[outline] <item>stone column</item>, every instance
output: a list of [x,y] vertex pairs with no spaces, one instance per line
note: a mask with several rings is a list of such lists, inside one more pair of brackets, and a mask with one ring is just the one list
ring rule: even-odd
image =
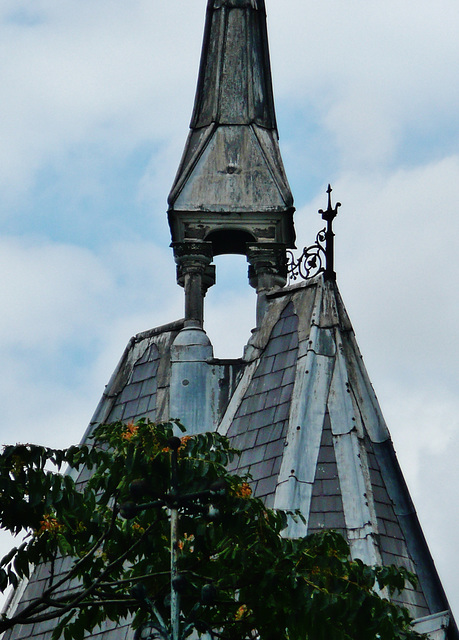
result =
[[284,287],[287,281],[287,271],[286,248],[284,244],[276,243],[256,243],[252,244],[247,244],[247,259],[249,263],[249,284],[257,290],[257,329],[261,324],[262,320],[266,310],[266,293],[274,289],[280,288]]
[[215,266],[210,264],[213,258],[212,242],[189,241],[191,242],[173,242],[172,246],[177,267],[177,282],[185,289],[185,326],[203,326],[204,310],[204,298],[209,287],[215,284]]

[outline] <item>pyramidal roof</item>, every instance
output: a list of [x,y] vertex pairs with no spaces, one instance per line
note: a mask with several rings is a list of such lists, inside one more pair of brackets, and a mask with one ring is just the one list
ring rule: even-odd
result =
[[[246,181],[261,175],[266,186],[266,208],[282,212],[292,205],[280,157],[273,105],[263,0],[209,0],[203,55],[191,132],[171,195],[169,213],[195,211],[193,235],[190,239],[188,219],[179,217],[177,224],[181,234],[176,253],[180,282],[185,288],[185,298],[191,305],[210,279],[211,262],[217,244],[210,239],[217,231],[208,220],[224,206],[219,239],[219,248],[231,237],[251,261],[252,279],[257,279],[258,306],[257,327],[246,346],[243,358],[235,360],[216,360],[199,313],[132,337],[103,395],[82,442],[86,442],[97,424],[132,420],[147,417],[156,422],[179,416],[190,434],[214,429],[227,436],[242,453],[232,469],[252,474],[254,491],[269,507],[302,510],[306,524],[291,522],[288,535],[297,536],[331,527],[339,531],[348,539],[352,556],[370,564],[396,564],[416,573],[420,584],[395,597],[410,609],[419,631],[427,633],[432,640],[459,640],[459,635],[396,458],[390,436],[361,357],[352,327],[330,268],[303,283],[281,287],[288,233],[269,243],[268,231],[280,218],[265,216],[262,234],[251,233],[252,227],[259,226],[263,197],[251,203]],[[47,566],[39,566],[15,594],[8,607],[24,606],[45,589],[50,574]],[[50,621],[15,628],[4,634],[4,640],[50,640],[54,623]],[[91,637],[100,640],[131,640],[134,635],[129,623],[116,627],[109,621]],[[236,233],[241,229],[225,227],[225,216],[233,213],[237,208],[251,242]],[[203,226],[199,210],[210,229],[207,239],[196,235]],[[71,559],[63,558],[53,573],[63,575]],[[322,215],[329,225],[336,212],[330,208]],[[86,482],[89,473],[84,469],[77,481]],[[245,216],[242,203],[253,209]]]
[[[202,330],[188,329],[181,320],[141,334],[131,339],[107,387],[83,441],[87,440],[96,424],[118,420],[131,421],[145,416],[158,421],[168,419],[180,406],[185,412],[184,421],[191,433],[215,428],[243,452],[233,464],[234,472],[252,474],[254,493],[271,507],[302,510],[306,524],[291,522],[289,535],[295,536],[330,528],[340,531],[349,541],[352,556],[370,564],[405,566],[419,577],[418,587],[405,589],[395,600],[408,607],[421,631],[429,632],[431,638],[456,640],[459,636],[395,455],[391,439],[357,345],[354,333],[336,285],[322,274],[306,282],[269,293],[264,321],[250,339],[243,359],[230,361],[214,359],[209,341],[199,339]],[[51,640],[52,622],[29,627],[18,627],[5,634],[4,640]],[[45,567],[38,567],[21,595],[21,605],[25,604],[44,588],[49,575]],[[109,622],[92,637],[107,640],[130,640],[134,636],[129,624],[115,628]],[[192,331],[197,332],[193,356],[183,357],[181,341]],[[79,479],[83,483],[88,473],[83,471]],[[65,572],[65,559],[59,570]]]

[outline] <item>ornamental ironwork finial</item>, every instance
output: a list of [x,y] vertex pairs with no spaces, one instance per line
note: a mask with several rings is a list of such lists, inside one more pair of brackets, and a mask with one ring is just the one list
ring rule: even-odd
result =
[[297,260],[291,251],[287,252],[288,256],[287,269],[288,277],[290,281],[295,281],[300,277],[307,280],[321,273],[328,279],[335,279],[336,275],[334,269],[334,242],[333,221],[337,214],[341,203],[337,202],[334,208],[332,205],[331,198],[332,189],[330,183],[327,190],[328,198],[328,205],[326,210],[320,209],[318,212],[328,225],[318,232],[315,243],[303,249],[301,256]]

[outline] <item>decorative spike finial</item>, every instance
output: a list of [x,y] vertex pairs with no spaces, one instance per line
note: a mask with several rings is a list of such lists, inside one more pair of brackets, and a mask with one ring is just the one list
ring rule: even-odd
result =
[[341,202],[337,202],[335,208],[332,207],[331,196],[332,189],[330,183],[327,190],[328,198],[328,206],[325,212],[321,208],[318,212],[327,223],[327,226],[325,232],[325,260],[326,264],[324,272],[325,277],[333,279],[336,277],[334,269],[334,235],[332,227],[332,223],[338,212],[338,208],[341,206]]
[[341,203],[337,201],[335,208],[332,207],[331,198],[331,193],[333,190],[329,183],[326,192],[328,195],[328,206],[326,212],[321,209],[318,210],[324,220],[332,222],[338,213],[338,209],[341,205]]
[[318,232],[315,243],[309,247],[305,247],[299,259],[295,261],[295,257],[291,251],[288,251],[288,258],[287,271],[289,279],[294,281],[299,277],[307,280],[321,273],[324,273],[325,278],[334,280],[336,276],[334,269],[334,235],[332,225],[333,221],[337,214],[341,203],[337,202],[334,208],[332,207],[331,196],[332,189],[330,183],[326,192],[328,195],[328,206],[325,211],[321,209],[318,212],[327,223],[327,227]]

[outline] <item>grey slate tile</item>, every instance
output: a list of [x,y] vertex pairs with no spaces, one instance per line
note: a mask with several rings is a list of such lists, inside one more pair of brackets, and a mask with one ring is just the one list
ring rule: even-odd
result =
[[380,522],[385,524],[384,525],[385,531],[388,536],[398,538],[402,538],[403,536],[399,523],[381,519]]
[[269,443],[266,446],[265,454],[267,459],[273,457],[281,456],[285,448],[284,439],[280,439]]
[[268,443],[278,439],[282,438],[283,427],[283,423],[276,423],[259,429],[256,441],[256,446]]
[[279,336],[269,340],[268,344],[264,353],[264,356],[274,356],[285,351],[289,342],[288,341],[285,336]]
[[120,402],[126,402],[131,401],[138,398],[140,395],[142,384],[143,383],[137,382],[132,384],[128,384],[124,389],[120,397]]
[[336,465],[327,463],[318,463],[316,473],[316,477],[320,479],[330,479],[337,478],[337,472]]
[[272,373],[270,379],[270,389],[274,389],[281,386],[283,378],[283,376],[285,372],[281,370],[280,371]]
[[286,351],[276,356],[274,361],[273,370],[274,371],[287,368],[292,367],[296,365],[297,353],[296,349],[294,350]]
[[263,460],[264,459],[265,451],[266,450],[265,446],[259,446],[247,451],[243,451],[240,458],[240,466],[251,465],[249,464],[254,464]]
[[257,438],[258,432],[254,430],[255,431],[249,431],[238,435],[233,438],[231,444],[234,448],[242,450],[247,449],[251,449],[255,444]]
[[153,393],[155,393],[157,388],[156,379],[147,379],[149,380],[144,380],[141,387],[140,396],[145,396],[150,395]]
[[287,361],[289,353],[288,351],[283,351],[275,356],[274,362],[272,371],[274,372],[279,371],[285,369],[285,368],[290,365],[287,365]]
[[275,411],[276,407],[272,407],[268,409],[264,409],[256,415],[256,419],[252,420],[252,428],[259,428],[273,424],[274,420]]
[[108,423],[115,422],[122,420],[122,418],[124,410],[124,403],[122,403],[118,402],[113,408],[110,413],[107,421]]
[[265,506],[269,509],[275,508],[274,507],[274,502],[275,496],[274,492],[270,494],[268,494],[265,498]]
[[382,503],[388,504],[392,504],[392,502],[389,497],[385,488],[386,487],[374,486],[373,487],[373,494],[375,501]]
[[293,312],[293,304],[290,310],[289,309],[289,314],[285,319],[284,323],[283,328],[284,333],[291,333],[296,332],[298,323],[297,317]]
[[269,408],[278,405],[280,401],[282,387],[278,387],[269,391],[266,395],[266,398],[264,406],[265,408]]
[[288,368],[283,371],[282,380],[281,382],[282,386],[290,385],[294,383],[295,379],[296,369],[297,368],[293,366]]
[[382,518],[382,519],[396,523],[397,521],[393,508],[391,505],[380,503],[375,503],[376,513],[378,518]]
[[256,371],[254,375],[254,378],[271,373],[275,358],[275,356],[273,355],[269,357],[263,355],[258,366]]
[[[287,420],[289,418],[290,408],[290,402],[285,402],[278,405],[274,415],[274,419],[275,423]],[[291,388],[290,390],[290,396],[291,394]],[[280,397],[282,398],[283,393]],[[282,389],[286,389],[285,387]]]
[[149,396],[149,399],[147,413],[150,412],[155,411],[157,404],[157,396],[156,394]]
[[258,394],[246,397],[241,404],[240,408],[240,412],[245,415],[253,413],[257,413],[261,411],[264,407],[266,398],[266,394]]
[[283,457],[279,456],[275,458],[273,458],[273,464],[272,473],[276,475],[279,473],[281,466],[282,462],[282,458]]
[[281,389],[281,394],[279,400],[279,404],[286,403],[290,403],[294,385],[293,386],[293,381],[291,384],[287,384],[282,386]]
[[272,331],[271,336],[273,338],[277,337],[285,333],[288,333],[284,330],[285,324],[285,320],[282,316],[275,325]]
[[328,412],[324,419],[324,426],[322,434],[321,446],[333,446],[333,438],[332,434],[330,420]]
[[124,409],[123,415],[123,419],[124,421],[128,420],[132,420],[135,417],[139,416],[139,412],[138,408],[139,404],[139,400],[137,399],[126,403]]
[[323,514],[321,512],[317,513],[315,512],[310,514],[308,521],[308,532],[310,533],[313,531],[321,530],[325,528],[325,523]]
[[257,484],[257,495],[261,497],[269,494],[275,491],[276,486],[277,482],[277,477],[273,476],[260,480]]
[[134,383],[150,379],[155,376],[158,366],[158,360],[151,362],[147,362],[143,364],[137,365],[134,368],[132,377],[131,382]]
[[325,524],[325,528],[330,529],[345,529],[345,522],[344,517],[342,512],[325,512],[324,516],[325,518],[324,522]]
[[[343,512],[343,507],[342,502],[341,495],[337,495],[331,496],[325,495],[321,496],[320,500],[313,501],[311,508],[311,512]],[[320,509],[317,508],[320,507]]]
[[254,464],[249,467],[249,471],[252,476],[254,480],[258,480],[269,477],[271,475],[273,466],[273,459],[269,460],[264,460],[256,464]]
[[[322,445],[324,446],[321,446],[319,459],[320,463],[332,463],[336,464],[336,461],[334,449],[332,446]],[[336,472],[337,474],[337,469]]]

